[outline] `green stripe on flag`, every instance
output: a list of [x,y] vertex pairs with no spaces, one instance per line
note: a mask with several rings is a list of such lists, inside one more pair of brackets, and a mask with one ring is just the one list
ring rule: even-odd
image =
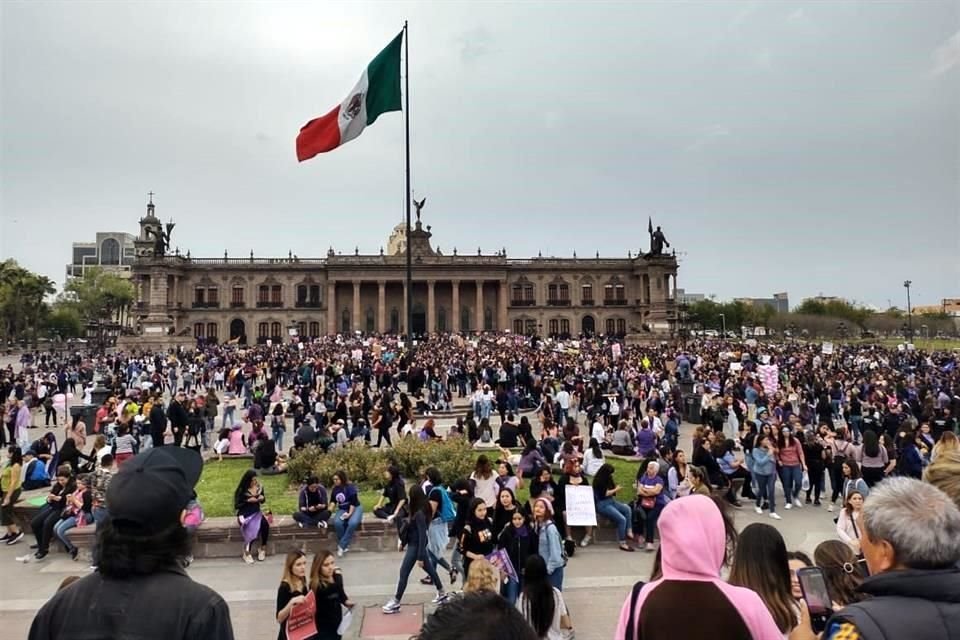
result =
[[401,110],[401,94],[400,71],[401,48],[403,36],[402,30],[388,46],[383,49],[369,64],[367,70],[368,89],[366,99],[367,125],[372,125],[382,113]]

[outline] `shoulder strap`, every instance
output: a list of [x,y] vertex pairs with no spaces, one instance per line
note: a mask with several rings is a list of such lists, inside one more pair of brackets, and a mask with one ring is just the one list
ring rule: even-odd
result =
[[629,615],[625,631],[625,636],[623,640],[641,640],[639,629],[635,628],[635,622],[637,601],[641,590],[645,583],[639,580],[633,587],[630,598]]

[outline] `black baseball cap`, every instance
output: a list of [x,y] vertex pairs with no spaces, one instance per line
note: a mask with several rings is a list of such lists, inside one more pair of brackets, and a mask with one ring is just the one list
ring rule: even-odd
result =
[[203,462],[199,453],[191,449],[172,446],[153,447],[135,456],[124,463],[121,469],[111,480],[106,495],[107,508],[114,526],[128,528],[143,532],[157,532],[179,522],[181,512],[193,495],[193,490],[202,472]]

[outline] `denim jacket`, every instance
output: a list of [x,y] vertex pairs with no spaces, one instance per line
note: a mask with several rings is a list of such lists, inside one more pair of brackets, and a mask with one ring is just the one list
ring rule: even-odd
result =
[[550,521],[539,528],[538,541],[539,552],[545,561],[548,574],[553,574],[556,569],[563,568],[565,565],[562,552],[562,542],[559,531],[554,521]]

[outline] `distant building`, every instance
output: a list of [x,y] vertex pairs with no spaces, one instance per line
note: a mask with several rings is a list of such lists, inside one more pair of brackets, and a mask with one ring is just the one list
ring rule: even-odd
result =
[[676,299],[678,304],[693,304],[706,299],[706,295],[701,293],[687,293],[683,288],[676,288]]
[[834,296],[829,296],[819,295],[810,299],[814,301],[814,302],[822,304],[837,303],[847,303],[848,301],[842,297]]
[[76,278],[82,278],[86,270],[92,267],[99,267],[105,271],[129,278],[135,257],[135,235],[123,232],[97,232],[95,242],[77,242],[72,244],[72,255],[71,262],[66,265],[66,281]]
[[776,313],[785,313],[789,312],[788,292],[774,293],[771,298],[735,298],[736,303],[737,301],[749,306],[764,306],[772,308]]
[[943,313],[951,317],[960,318],[960,298],[943,298],[939,304],[933,305],[928,305],[914,306],[912,310],[915,314],[921,314],[928,313],[932,314]]

